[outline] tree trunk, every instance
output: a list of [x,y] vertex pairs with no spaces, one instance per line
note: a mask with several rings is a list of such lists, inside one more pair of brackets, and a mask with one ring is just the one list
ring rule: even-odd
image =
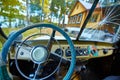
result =
[[9,17],[9,27],[11,28],[12,27],[11,23],[11,19]]

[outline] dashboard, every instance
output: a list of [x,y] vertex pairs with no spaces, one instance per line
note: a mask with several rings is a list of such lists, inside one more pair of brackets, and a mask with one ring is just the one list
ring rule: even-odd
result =
[[[99,42],[92,42],[78,41],[73,41],[75,47],[76,53],[76,59],[79,60],[87,60],[92,58],[96,58],[108,56],[112,54],[113,53],[113,49],[112,44]],[[62,52],[65,54],[63,56],[68,59],[72,58],[71,57],[71,52],[69,47],[66,43],[65,45],[64,42],[59,43],[61,44],[62,49],[61,50],[63,51],[59,51],[60,49],[56,47],[58,45],[54,45],[52,48],[52,51],[53,49],[56,53],[57,54],[61,54],[56,52]]]
[[[76,53],[76,59],[79,60],[87,60],[92,58],[96,58],[108,56],[112,54],[113,53],[113,49],[115,49],[111,46],[113,45],[109,43],[100,42],[84,41],[73,41],[75,47]],[[17,45],[14,47],[15,53],[18,53],[18,59],[26,60],[30,60],[31,58],[31,53],[30,55],[32,48],[33,47],[39,44],[40,45],[46,45],[47,41],[43,40],[44,41],[34,40],[30,40],[32,41],[27,41],[24,46],[24,43],[22,46],[18,46],[21,44],[19,42],[15,44]],[[71,53],[70,48],[66,41],[62,40],[64,41],[61,40],[57,42],[59,42],[59,44],[55,42],[52,42],[52,44],[51,53],[55,54],[59,56],[61,56],[62,54],[63,58],[68,59],[72,58],[71,57]],[[14,58],[15,54],[10,54],[10,56],[13,60],[15,58],[15,56]],[[30,45],[32,46],[27,46]],[[19,47],[19,52],[18,50]]]

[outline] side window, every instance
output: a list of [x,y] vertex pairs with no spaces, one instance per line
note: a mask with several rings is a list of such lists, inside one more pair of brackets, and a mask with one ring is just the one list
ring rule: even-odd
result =
[[69,24],[72,24],[73,20],[73,19],[72,15],[69,20]]
[[70,25],[72,21],[72,17],[70,17],[69,19],[69,23]]
[[71,25],[73,22],[73,17],[71,15]]
[[77,19],[77,15],[73,16],[73,23],[75,24]]
[[75,23],[74,22],[74,16],[72,16],[71,19],[71,24]]
[[82,19],[82,14],[78,14],[76,23],[80,23]]
[[70,17],[69,24],[73,24],[80,23],[82,19],[82,14],[77,14],[79,15],[72,16]]
[[97,22],[98,16],[98,14],[93,14],[90,19],[89,22]]

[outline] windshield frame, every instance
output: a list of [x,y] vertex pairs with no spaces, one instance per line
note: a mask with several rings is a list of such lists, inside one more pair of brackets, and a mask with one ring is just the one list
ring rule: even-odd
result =
[[79,32],[77,37],[76,40],[79,40],[79,38],[81,35],[87,24],[90,18],[96,7],[99,1],[100,0],[95,0],[87,16],[84,23],[83,24],[80,30],[80,32]]

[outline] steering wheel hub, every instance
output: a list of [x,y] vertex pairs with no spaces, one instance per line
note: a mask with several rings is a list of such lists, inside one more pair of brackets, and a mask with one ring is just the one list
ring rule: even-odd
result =
[[31,58],[34,63],[39,63],[37,64],[45,62],[49,54],[47,48],[43,46],[37,46],[33,48],[31,52]]

